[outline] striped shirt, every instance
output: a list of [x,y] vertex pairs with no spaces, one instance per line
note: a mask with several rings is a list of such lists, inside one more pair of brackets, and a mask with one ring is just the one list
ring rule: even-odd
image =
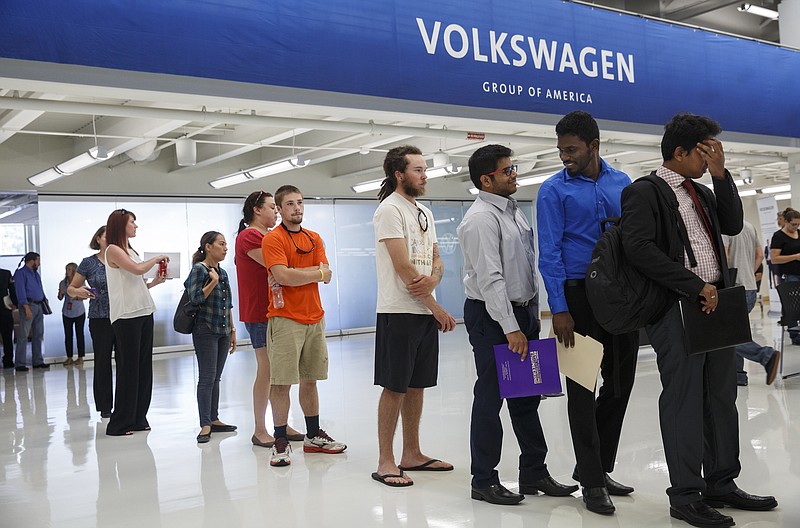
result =
[[706,230],[696,210],[689,192],[681,185],[685,178],[681,175],[661,165],[656,171],[656,175],[666,181],[675,193],[678,203],[678,208],[687,230],[691,246],[694,253],[697,265],[692,268],[688,255],[684,255],[684,266],[706,282],[712,284],[720,280],[721,274],[718,258],[710,235]]

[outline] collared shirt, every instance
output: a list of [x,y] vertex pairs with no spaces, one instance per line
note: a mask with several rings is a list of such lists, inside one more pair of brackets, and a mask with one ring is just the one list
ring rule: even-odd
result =
[[213,333],[227,335],[231,333],[231,323],[230,311],[232,307],[232,299],[230,286],[227,274],[221,267],[215,268],[220,278],[209,296],[205,298],[202,290],[208,276],[209,272],[205,265],[199,262],[194,264],[184,284],[191,304],[200,306],[196,316],[196,321],[205,323]]
[[537,197],[537,227],[539,235],[539,267],[548,295],[548,302],[553,314],[567,312],[568,308],[564,291],[564,282],[569,279],[584,279],[594,248],[602,233],[600,223],[603,219],[621,216],[621,190],[632,182],[628,175],[613,168],[601,159],[601,166],[597,181],[582,175],[570,176],[564,168],[541,184]]
[[34,271],[24,264],[21,268],[17,269],[14,275],[14,280],[18,302],[20,307],[29,304],[29,300],[33,302],[40,302],[46,297],[42,286],[41,277],[38,272]]
[[457,229],[457,234],[464,258],[464,285],[467,298],[484,301],[489,315],[498,322],[506,334],[520,330],[514,314],[511,301],[520,302],[531,301],[538,313],[538,295],[536,279],[534,239],[533,232],[515,200],[480,190],[478,197],[469,209]]
[[656,171],[656,175],[668,183],[674,192],[678,201],[678,208],[687,230],[690,242],[696,261],[696,266],[692,267],[688,256],[685,252],[684,261],[684,266],[707,283],[719,282],[721,275],[718,258],[710,235],[705,228],[694,207],[693,201],[688,191],[681,185],[685,178],[681,175],[661,165]]

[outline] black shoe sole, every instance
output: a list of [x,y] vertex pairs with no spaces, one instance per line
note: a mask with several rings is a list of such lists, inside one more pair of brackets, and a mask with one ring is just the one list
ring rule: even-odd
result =
[[567,487],[567,488],[562,491],[557,492],[553,493],[549,493],[543,489],[528,485],[524,486],[519,486],[519,493],[526,495],[536,495],[540,492],[544,495],[548,496],[557,497],[565,497],[570,496],[579,489],[577,485]]

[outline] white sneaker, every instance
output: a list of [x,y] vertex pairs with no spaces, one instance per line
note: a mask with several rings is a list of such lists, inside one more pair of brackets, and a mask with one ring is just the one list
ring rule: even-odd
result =
[[275,439],[275,442],[272,448],[270,461],[270,465],[276,467],[282,467],[289,466],[291,463],[290,455],[291,447],[286,437],[280,437]]
[[308,435],[304,439],[304,444],[303,448],[305,453],[319,453],[334,454],[341,453],[346,450],[347,447],[345,443],[335,441],[323,430],[319,428],[317,435],[313,438],[308,438]]

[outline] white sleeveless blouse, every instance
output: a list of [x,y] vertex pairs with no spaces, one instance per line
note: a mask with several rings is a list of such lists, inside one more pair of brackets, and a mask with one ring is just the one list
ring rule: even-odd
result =
[[[106,265],[106,270],[108,289],[110,322],[112,323],[118,319],[130,319],[152,314],[156,309],[155,305],[144,280],[142,276],[133,274],[121,268],[116,268]],[[128,254],[137,263],[142,261],[134,251],[129,249]],[[106,248],[106,262],[108,262],[107,252]]]

